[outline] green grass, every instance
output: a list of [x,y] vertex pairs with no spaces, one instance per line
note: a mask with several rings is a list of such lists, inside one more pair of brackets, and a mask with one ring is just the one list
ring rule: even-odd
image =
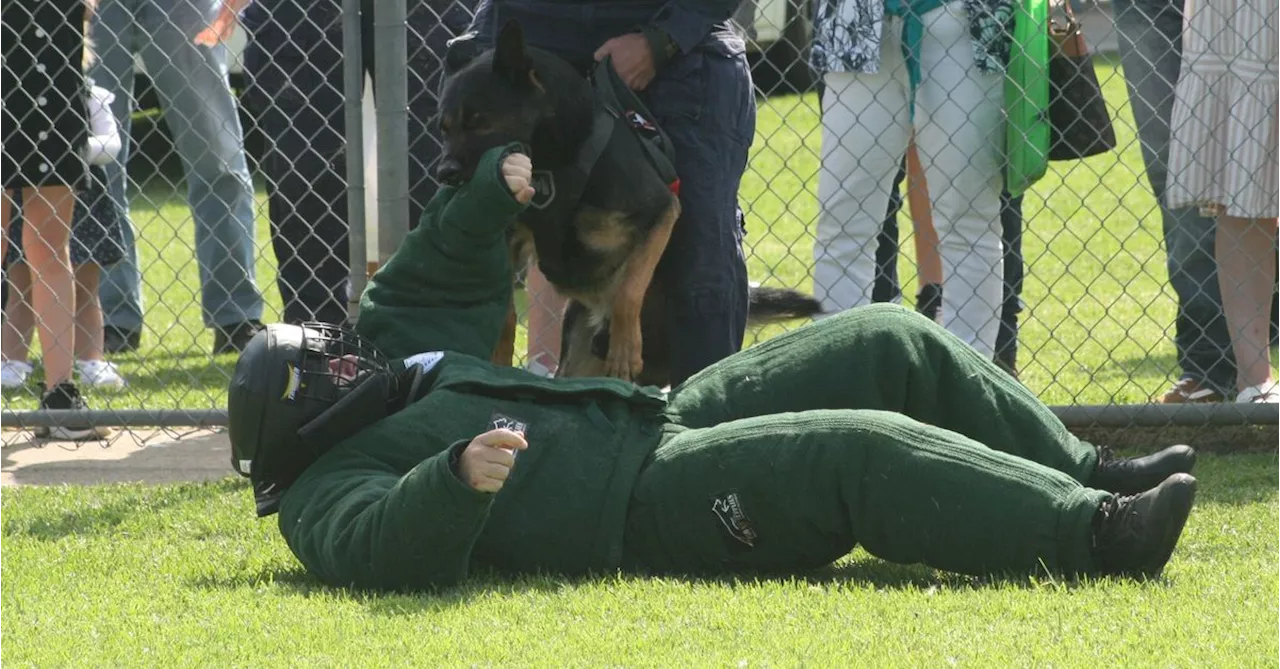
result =
[[793,578],[701,581],[612,575],[576,580],[479,574],[464,587],[433,594],[381,595],[325,588],[303,573],[276,533],[274,520],[255,521],[247,487],[238,480],[192,485],[22,488],[5,490],[3,501],[3,662],[5,666],[476,666],[976,666],[1277,666],[1277,466],[1273,454],[1204,456],[1197,467],[1201,496],[1163,580],[1145,584],[1120,579],[1070,584],[1049,579],[989,582],[881,562],[858,550],[829,569]]
[[[1176,298],[1167,282],[1158,211],[1146,182],[1122,75],[1116,63],[1101,57],[1097,69],[1114,116],[1119,150],[1082,161],[1052,164],[1050,173],[1026,196],[1024,249],[1027,265],[1020,361],[1023,381],[1049,404],[1144,403],[1178,375],[1171,339]],[[164,184],[149,188],[133,201],[146,283],[147,330],[142,351],[117,358],[133,387],[124,391],[92,391],[90,400],[96,408],[207,408],[223,406],[233,356],[209,359],[212,336],[201,324],[192,226],[182,191]],[[820,145],[816,96],[782,96],[760,104],[757,137],[740,195],[749,223],[748,251],[751,278],[765,283],[811,289],[812,226],[817,214],[816,183]],[[265,196],[259,191],[259,282],[268,297],[270,319],[280,312],[267,226]],[[915,294],[914,265],[910,227],[904,216],[901,267],[907,304]],[[26,391],[4,394],[12,408],[35,408],[35,396]],[[785,328],[776,326],[748,335],[748,343],[777,334]],[[523,327],[516,351],[524,351]]]
[[[255,521],[248,487],[239,479],[190,485],[6,488],[3,494],[3,643],[0,659],[6,666],[458,666],[462,665],[791,666],[1276,666],[1278,612],[1277,462],[1274,453],[1201,457],[1199,502],[1164,580],[1149,584],[1112,580],[1071,584],[1048,579],[987,582],[882,562],[859,550],[827,569],[795,578],[698,581],[613,575],[577,580],[480,574],[463,587],[436,594],[380,595],[324,588],[305,574],[279,538],[274,520]],[[1117,115],[1122,152],[1055,168],[1027,199],[1028,311],[1023,329],[1025,380],[1049,402],[1142,402],[1171,376],[1173,299],[1165,279],[1155,205],[1143,181],[1120,75],[1104,62],[1100,74]],[[221,407],[232,358],[208,359],[211,336],[201,328],[190,221],[180,195],[152,188],[135,202],[147,279],[148,331],[143,351],[119,358],[134,387],[121,393],[93,392],[92,401],[100,408]],[[768,283],[807,287],[819,139],[813,98],[783,97],[761,105],[758,139],[741,197],[750,215],[751,276]],[[274,310],[279,307],[265,223],[265,200],[261,198],[259,279]],[[903,256],[904,294],[914,295],[909,252]],[[6,405],[29,408],[35,403],[22,393],[6,393]]]

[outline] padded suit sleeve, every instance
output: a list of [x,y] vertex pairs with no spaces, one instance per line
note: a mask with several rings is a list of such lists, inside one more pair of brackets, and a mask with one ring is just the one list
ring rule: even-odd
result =
[[312,574],[331,586],[399,590],[416,590],[454,585],[466,578],[471,551],[485,524],[494,495],[477,491],[464,484],[453,472],[449,459],[459,456],[468,443],[461,442],[425,460],[401,477],[353,452],[350,457],[328,458],[321,472],[310,471],[291,488],[282,501],[279,520],[281,532],[294,553]]
[[514,199],[500,174],[502,160],[517,147],[496,147],[484,155],[471,181],[459,187],[442,189],[426,208],[418,228],[408,234],[401,247],[371,279],[362,298],[357,330],[376,344],[388,357],[401,357],[424,351],[449,350],[488,360],[500,337],[512,296],[513,276],[506,233],[523,206]]

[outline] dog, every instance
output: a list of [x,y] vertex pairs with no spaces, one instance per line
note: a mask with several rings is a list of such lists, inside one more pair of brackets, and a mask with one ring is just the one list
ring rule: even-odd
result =
[[[510,236],[513,266],[520,267],[532,257],[555,290],[568,299],[562,326],[562,347],[557,377],[607,376],[659,387],[671,384],[670,346],[663,314],[667,291],[681,289],[654,278],[681,210],[677,182],[664,179],[640,133],[665,141],[665,136],[640,112],[604,103],[590,81],[559,56],[526,45],[520,25],[512,20],[503,26],[493,48],[482,52],[466,40],[455,41],[446,57],[446,76],[440,100],[440,129],[444,151],[435,175],[444,184],[459,184],[471,178],[482,155],[491,148],[517,143],[526,147],[534,167],[534,200],[518,218]],[[821,312],[819,302],[794,290],[752,287],[749,299],[751,324],[813,316]],[[507,333],[494,361],[514,356],[514,306],[507,319]]]

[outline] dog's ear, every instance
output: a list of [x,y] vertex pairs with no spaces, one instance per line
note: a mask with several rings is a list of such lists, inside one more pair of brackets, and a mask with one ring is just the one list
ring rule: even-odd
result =
[[445,76],[454,74],[460,70],[477,57],[482,51],[477,38],[478,34],[472,31],[449,40],[446,44],[445,67]]
[[526,50],[522,29],[516,20],[508,20],[502,28],[497,39],[493,61],[493,72],[509,82],[520,87],[529,87],[533,78],[533,69],[532,62]]

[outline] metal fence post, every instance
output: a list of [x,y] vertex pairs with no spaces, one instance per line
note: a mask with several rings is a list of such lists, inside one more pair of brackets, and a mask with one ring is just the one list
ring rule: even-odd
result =
[[359,302],[367,281],[366,256],[365,179],[362,98],[364,75],[362,56],[361,0],[343,0],[343,50],[345,111],[346,166],[348,205],[349,281],[348,317],[353,325],[358,320]]
[[375,0],[374,35],[378,47],[375,51],[377,140],[378,212],[378,263],[385,263],[399,246],[408,231],[409,180],[408,175],[408,115],[407,82],[408,59],[407,46],[407,15],[406,0]]

